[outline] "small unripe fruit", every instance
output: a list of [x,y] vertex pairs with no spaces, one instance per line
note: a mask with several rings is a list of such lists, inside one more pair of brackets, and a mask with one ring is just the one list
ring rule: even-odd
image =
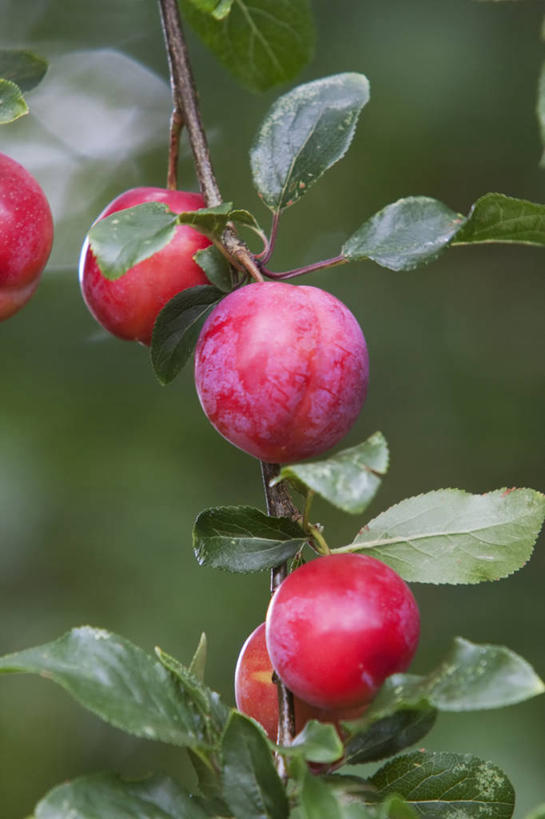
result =
[[283,581],[271,600],[266,619],[266,638],[268,651],[274,668],[287,687],[298,697],[319,708],[342,708],[363,705],[370,702],[387,676],[407,669],[417,648],[420,626],[417,604],[409,588],[394,570],[372,557],[358,554],[344,554],[318,558],[298,568]]
[[28,301],[38,285],[39,278],[50,255],[53,239],[53,221],[50,208],[43,190],[31,174],[20,164],[4,154],[0,154],[0,320],[8,318],[16,312]]
[[[239,655],[235,672],[235,697],[237,708],[260,723],[273,743],[277,741],[278,718],[279,714],[277,685],[273,681],[273,668],[267,651],[265,635],[265,623],[261,623],[249,636],[243,646]],[[308,721],[312,719],[337,725],[343,720],[355,719],[362,714],[362,708],[337,711],[316,708],[294,696],[296,732],[300,732]]]
[[[166,303],[178,293],[190,287],[208,283],[206,276],[193,257],[197,251],[210,245],[210,239],[189,226],[181,225],[176,227],[174,237],[166,246],[149,258],[132,267],[121,277],[112,281],[103,276],[86,238],[81,252],[79,272],[82,295],[90,311],[98,322],[113,335],[126,340],[137,340],[149,346],[155,319]],[[99,216],[97,221],[118,211],[149,202],[163,202],[175,213],[196,210],[206,206],[201,194],[150,187],[140,187],[125,192],[112,201]]]
[[358,323],[347,307],[329,293],[314,287],[269,282],[250,284],[231,293],[218,304],[204,324],[196,350],[195,373],[197,391],[204,411],[213,426],[229,441],[244,451],[267,462],[289,463],[317,455],[330,448],[344,436],[356,419],[366,395],[369,367],[366,343]]

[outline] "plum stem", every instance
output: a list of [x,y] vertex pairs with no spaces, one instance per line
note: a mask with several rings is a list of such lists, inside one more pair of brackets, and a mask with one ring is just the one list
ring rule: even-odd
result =
[[[160,13],[169,66],[170,80],[175,109],[181,112],[187,132],[194,159],[194,164],[201,192],[208,207],[215,207],[223,202],[213,167],[207,140],[203,126],[193,74],[181,21],[177,0],[159,0]],[[263,281],[263,277],[253,256],[245,244],[238,237],[233,229],[229,227],[223,232],[222,241],[230,256],[241,264],[256,281]]]
[[[261,262],[260,267],[262,272],[266,277],[279,280],[284,280],[300,276],[317,270],[329,268],[346,263],[348,260],[341,253],[341,255],[283,272],[275,272],[268,270]],[[262,262],[266,261],[263,258]]]
[[[270,486],[270,481],[277,476],[280,470],[280,465],[261,462],[261,466],[267,511],[269,515],[277,517],[289,517],[295,519],[301,518],[299,511],[295,506],[283,481],[274,486]],[[293,696],[276,674],[276,682],[278,691],[279,717],[277,743],[284,746],[290,745],[295,735],[295,720]],[[274,594],[288,573],[288,566],[286,562],[271,570],[271,594]],[[279,775],[283,778],[287,779],[287,772],[286,761],[281,755],[277,755],[276,762]]]

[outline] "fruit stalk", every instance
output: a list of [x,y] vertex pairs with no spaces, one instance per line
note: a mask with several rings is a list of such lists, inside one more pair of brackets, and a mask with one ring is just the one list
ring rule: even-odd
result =
[[[171,86],[175,108],[182,113],[193,155],[195,168],[203,197],[209,207],[216,206],[223,202],[214,171],[205,132],[202,123],[196,90],[179,12],[177,0],[158,0],[169,65]],[[270,488],[269,482],[278,472],[278,465],[261,462],[265,495],[268,515],[294,517],[300,515],[283,484]],[[279,709],[278,743],[289,744],[295,734],[295,722],[293,696],[278,679]],[[221,238],[229,255],[258,281],[263,280],[257,263],[245,244],[237,238],[232,230],[227,229]],[[271,572],[271,593],[275,591],[287,574],[287,564],[282,564]],[[287,773],[285,759],[278,754],[276,762],[279,775],[286,779]]]

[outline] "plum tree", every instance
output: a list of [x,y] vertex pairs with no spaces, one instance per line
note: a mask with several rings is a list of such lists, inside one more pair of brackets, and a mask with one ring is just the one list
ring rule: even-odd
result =
[[30,299],[36,288],[51,251],[53,239],[53,219],[47,199],[41,187],[33,176],[20,164],[6,155],[0,153],[0,320],[6,319],[18,311]]
[[[88,308],[98,322],[113,335],[126,340],[137,340],[146,345],[150,345],[153,326],[159,312],[173,296],[189,287],[208,283],[203,271],[193,259],[194,253],[210,245],[210,239],[187,225],[178,225],[172,240],[162,249],[149,258],[133,266],[120,279],[110,280],[103,276],[90,247],[88,239],[84,242],[80,257],[79,275],[82,294]],[[125,192],[112,201],[99,216],[97,221],[118,211],[148,202],[163,202],[175,213],[196,210],[205,206],[201,194],[153,187],[139,187]]]
[[203,326],[195,354],[195,378],[198,395],[205,413],[212,424],[225,438],[244,451],[265,461],[287,463],[316,455],[330,448],[344,436],[356,419],[366,395],[369,369],[367,346],[362,332],[352,313],[334,296],[315,287],[297,286],[279,282],[255,282],[231,293],[216,306]]
[[285,579],[271,600],[266,619],[266,643],[273,667],[285,684],[296,696],[317,707],[332,709],[363,705],[371,700],[387,676],[407,669],[417,648],[420,626],[418,607],[410,589],[394,570],[372,557],[358,554],[337,554],[318,558],[298,568]]
[[[240,652],[235,671],[235,697],[237,708],[260,723],[272,741],[276,742],[277,736],[279,711],[277,687],[273,680],[273,667],[267,650],[265,632],[266,624],[262,623],[249,635]],[[321,709],[310,705],[297,697],[294,697],[295,728],[297,732],[301,731],[309,720],[313,719],[338,725],[341,720],[354,719],[362,714],[363,708],[335,710]]]

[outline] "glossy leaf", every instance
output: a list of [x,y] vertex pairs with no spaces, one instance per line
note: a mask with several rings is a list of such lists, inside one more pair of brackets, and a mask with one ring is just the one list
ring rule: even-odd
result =
[[347,240],[342,249],[342,254],[349,262],[370,259],[382,266],[397,271],[409,271],[436,258],[451,241],[464,221],[464,217],[456,213],[438,200],[422,196],[403,198],[387,206],[369,219]]
[[0,49],[0,78],[13,82],[24,92],[29,91],[39,84],[47,71],[48,65],[46,60],[27,50],[15,49]]
[[480,198],[473,206],[465,223],[454,239],[453,244],[482,243],[513,243],[545,246],[545,204],[539,204],[495,193],[489,193]]
[[54,788],[36,807],[35,819],[96,819],[102,817],[109,819],[189,819],[205,819],[214,815],[200,799],[190,796],[175,780],[161,774],[135,781],[126,780],[112,773],[100,773],[78,778]]
[[80,704],[117,728],[138,736],[182,746],[205,747],[205,724],[190,698],[185,695],[173,675],[144,651],[123,638],[103,630],[86,626],[72,630],[54,642],[0,658],[0,673],[35,673],[52,680],[69,692]]
[[136,264],[152,256],[170,242],[173,237],[177,225],[186,224],[211,237],[220,234],[229,220],[231,203],[226,203],[214,208],[207,208],[175,214],[164,203],[148,202],[116,212],[94,224],[89,233],[89,240],[91,248],[103,275],[110,280],[116,280]]
[[103,276],[110,280],[116,280],[136,264],[150,257],[160,250],[173,238],[177,222],[177,218],[164,203],[144,203],[143,204],[117,212],[95,223],[89,233],[89,242]]
[[370,725],[366,730],[357,733],[346,743],[346,762],[350,764],[361,764],[381,760],[394,755],[420,741],[434,726],[437,714],[436,709],[423,703],[420,707],[413,710],[409,708],[401,708],[389,716],[372,721],[372,715],[369,719]]
[[417,752],[390,761],[369,780],[376,788],[380,797],[396,794],[405,798],[408,803],[416,808],[419,816],[427,816],[438,819],[455,816],[474,817],[501,819],[511,819],[514,807],[514,790],[506,775],[495,765],[473,756],[442,752]]
[[530,489],[499,490],[482,495],[473,495],[457,489],[443,489],[404,500],[381,514],[359,531],[351,547],[335,551],[360,551],[378,558],[392,567],[407,581],[437,583],[476,583],[507,576],[523,566],[530,557],[545,516],[545,495]]
[[324,460],[312,463],[294,464],[282,467],[280,474],[271,482],[271,486],[285,479],[292,480],[296,485],[305,487],[317,493],[335,506],[349,513],[362,513],[374,497],[381,483],[381,479],[388,469],[389,457],[388,446],[382,433],[377,432],[361,444],[344,450]]
[[336,729],[333,725],[319,722],[311,719],[293,740],[290,746],[280,750],[288,754],[295,753],[301,753],[306,760],[317,763],[332,763],[343,757],[344,749]]
[[0,79],[0,124],[5,124],[14,121],[22,116],[27,114],[29,110],[19,87],[14,83],[8,80]]
[[209,508],[200,513],[195,522],[193,532],[193,544],[196,557],[200,565],[223,569],[233,572],[251,572],[273,568],[293,556],[303,546],[307,539],[300,526],[289,518],[270,517],[255,508],[244,506]]
[[250,155],[254,183],[261,198],[272,211],[280,211],[295,203],[332,165],[344,156],[352,140],[360,111],[369,99],[369,82],[363,74],[345,73],[328,77],[299,86],[281,97],[273,104],[256,137]]
[[223,767],[222,771],[223,795],[227,804],[237,819],[287,819],[289,812],[289,805],[285,790],[275,768],[268,742],[265,736],[253,721],[238,712],[233,711],[223,735],[222,749]]
[[223,19],[216,19],[196,8],[195,0],[180,0],[180,6],[184,16],[208,47],[225,67],[244,85],[254,91],[265,91],[273,86],[293,79],[309,60],[313,52],[315,35],[312,15],[309,0],[242,0],[233,1],[230,13]]
[[230,266],[226,258],[213,244],[201,250],[197,251],[193,258],[204,272],[211,283],[213,285],[225,293],[229,292],[232,288],[232,279]]
[[202,632],[197,648],[190,663],[189,668],[190,673],[194,674],[200,681],[204,681],[207,657],[207,642],[206,633]]
[[537,108],[536,112],[540,129],[543,152],[540,164],[542,168],[545,167],[545,61],[542,66],[538,85]]
[[208,285],[198,285],[180,292],[170,300],[160,312],[154,325],[150,353],[153,368],[158,379],[163,385],[170,383],[178,374],[188,361],[197,343],[203,325],[212,310],[225,294],[214,286]]

